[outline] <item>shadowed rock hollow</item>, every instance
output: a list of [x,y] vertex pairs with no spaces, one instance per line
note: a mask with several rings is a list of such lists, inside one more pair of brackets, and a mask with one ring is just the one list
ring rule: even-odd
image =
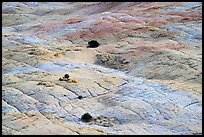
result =
[[[44,135],[82,135],[86,134],[97,135],[142,135],[146,134],[157,135],[165,135],[202,134],[202,18],[202,2],[94,2],[84,3],[66,2],[3,2],[2,7],[2,134],[9,135],[27,135],[31,134]],[[88,112],[93,118],[85,122],[80,118]],[[92,40],[98,41],[99,45],[93,45],[94,49],[89,47]]]

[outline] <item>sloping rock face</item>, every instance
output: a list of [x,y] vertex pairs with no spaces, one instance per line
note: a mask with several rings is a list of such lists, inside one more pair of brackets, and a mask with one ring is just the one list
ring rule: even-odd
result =
[[[69,2],[65,3],[57,2],[14,2],[10,3],[4,2],[2,6],[2,134],[9,135],[28,135],[32,134],[43,135],[82,135],[86,134],[97,135],[132,135],[141,135],[145,134],[156,135],[165,135],[202,134],[202,10],[202,2],[96,2],[82,3]],[[96,40],[100,45],[94,48],[86,48],[90,40]],[[85,122],[80,118],[88,112],[93,118]],[[65,74],[69,74],[70,78],[63,78]]]

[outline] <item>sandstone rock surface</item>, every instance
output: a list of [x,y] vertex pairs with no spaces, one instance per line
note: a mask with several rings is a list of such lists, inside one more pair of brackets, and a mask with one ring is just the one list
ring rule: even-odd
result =
[[[43,135],[82,135],[86,134],[97,135],[166,135],[202,134],[202,2],[90,2],[86,3],[68,2],[3,2],[2,7],[2,135],[28,135],[32,134]],[[87,112],[93,116],[93,120],[89,122],[83,122],[80,117]],[[100,46],[93,48],[86,48],[91,40],[99,41]],[[58,80],[68,73],[71,78]]]

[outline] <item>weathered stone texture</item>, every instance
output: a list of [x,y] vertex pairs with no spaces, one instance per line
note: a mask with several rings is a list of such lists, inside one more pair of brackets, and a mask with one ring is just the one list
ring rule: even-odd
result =
[[[59,2],[3,2],[2,7],[2,135],[28,135],[32,134],[41,135],[82,135],[86,134],[97,135],[141,135],[145,134],[164,135],[202,134],[202,2],[97,2],[81,3],[71,2],[67,3]],[[85,122],[80,119],[84,113],[89,113],[94,118],[89,122]],[[96,40],[100,45],[94,48],[86,48],[90,40]],[[65,74],[69,74],[69,78],[63,78]]]

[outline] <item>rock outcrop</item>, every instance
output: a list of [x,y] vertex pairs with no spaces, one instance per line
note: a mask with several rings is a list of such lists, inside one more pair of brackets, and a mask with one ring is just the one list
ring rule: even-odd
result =
[[[202,2],[96,2],[80,3],[70,2],[66,3],[60,2],[2,2],[2,135],[28,135],[32,134],[43,135],[82,135],[86,134],[97,135],[128,135],[132,134],[141,135],[145,134],[162,135],[182,135],[187,134],[191,135],[202,134]],[[101,45],[94,48],[87,48],[88,44],[92,39],[96,41]],[[81,118],[85,113],[89,113],[92,118],[84,122]]]

